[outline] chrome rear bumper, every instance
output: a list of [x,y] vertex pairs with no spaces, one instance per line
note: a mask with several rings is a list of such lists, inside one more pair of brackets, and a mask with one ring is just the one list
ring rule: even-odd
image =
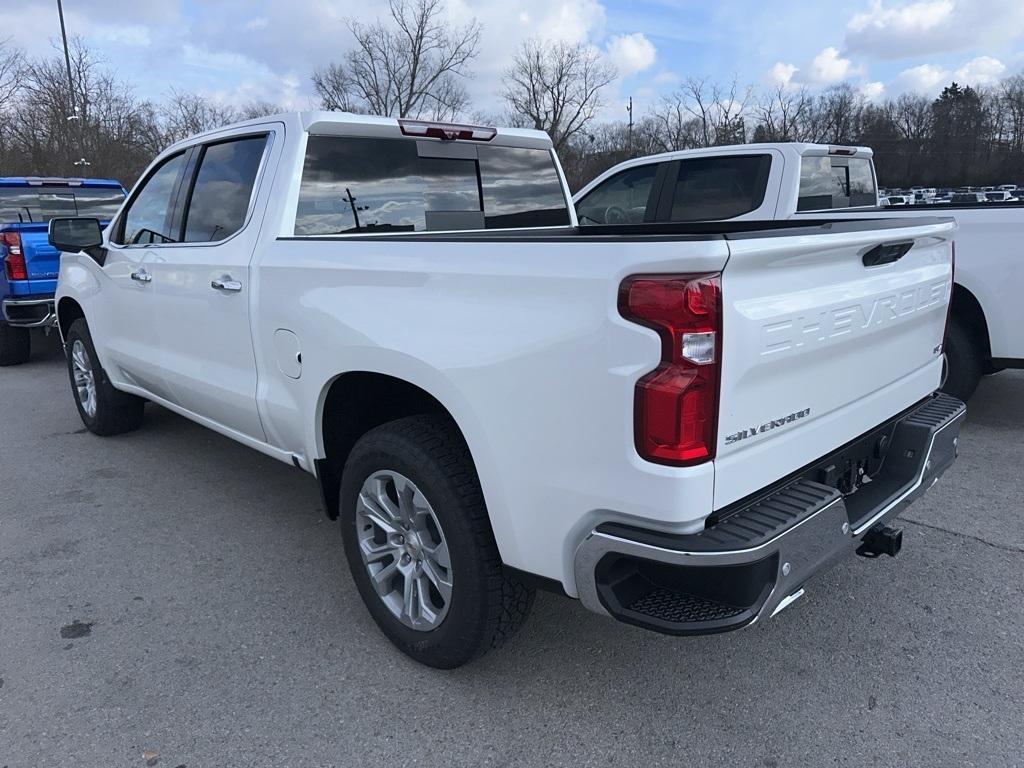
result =
[[8,325],[27,328],[50,327],[57,325],[57,318],[54,298],[46,299],[3,299],[2,304],[2,312],[4,320]]
[[847,495],[817,480],[823,470],[816,466],[784,484],[753,498],[700,533],[683,535],[663,533],[616,523],[600,524],[579,543],[573,564],[580,600],[588,609],[643,627],[670,634],[704,634],[736,629],[779,611],[801,595],[807,581],[856,550],[867,532],[895,517],[933,485],[956,458],[959,431],[967,410],[962,401],[939,393],[880,429],[891,440],[880,469],[869,482]]

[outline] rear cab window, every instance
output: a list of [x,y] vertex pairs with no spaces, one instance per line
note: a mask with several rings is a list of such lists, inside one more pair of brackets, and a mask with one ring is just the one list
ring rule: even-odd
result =
[[47,222],[54,217],[93,217],[108,221],[119,209],[124,199],[124,191],[118,187],[59,185],[43,185],[0,187],[0,222]]
[[825,156],[803,156],[801,160],[799,193],[797,211],[823,210],[877,205],[877,187],[870,158],[829,155]]
[[298,236],[368,233],[403,233],[568,226],[571,222],[562,184],[550,150],[428,140],[309,135],[293,231]]

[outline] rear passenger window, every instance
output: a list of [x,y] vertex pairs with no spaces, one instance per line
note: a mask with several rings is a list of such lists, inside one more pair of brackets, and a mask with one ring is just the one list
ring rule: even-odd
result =
[[674,190],[670,220],[675,222],[728,219],[749,213],[760,207],[764,200],[771,161],[771,155],[738,155],[714,158],[698,158],[681,161]]
[[864,158],[817,156],[806,156],[801,159],[800,184],[797,211],[803,211],[877,205],[876,187],[870,159]]
[[612,176],[597,186],[577,203],[576,208],[580,225],[607,224],[627,224],[640,223],[644,221],[651,189],[659,164],[650,163],[622,171]]
[[267,140],[265,135],[215,143],[204,147],[185,216],[185,242],[207,242],[223,240],[240,230],[244,225],[257,175]]
[[876,186],[871,161],[866,158],[849,158],[849,205],[854,206],[874,206],[878,205]]
[[358,138],[310,135],[295,221],[296,236],[366,232],[404,232],[514,228],[569,225],[569,217],[559,175],[548,150],[394,139]]

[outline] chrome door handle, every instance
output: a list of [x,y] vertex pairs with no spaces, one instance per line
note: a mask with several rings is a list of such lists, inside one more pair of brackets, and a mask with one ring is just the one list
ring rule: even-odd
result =
[[130,274],[131,279],[141,283],[148,283],[152,281],[152,276],[144,269],[140,269]]
[[225,276],[220,279],[213,279],[210,284],[212,288],[219,290],[233,292],[238,292],[242,290],[242,286],[241,282],[231,279],[230,276]]

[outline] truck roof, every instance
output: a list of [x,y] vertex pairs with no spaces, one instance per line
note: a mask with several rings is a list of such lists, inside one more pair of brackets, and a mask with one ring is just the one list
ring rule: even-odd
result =
[[620,169],[657,162],[694,157],[749,154],[771,150],[780,151],[785,154],[803,156],[825,156],[830,154],[870,158],[874,155],[870,147],[830,145],[806,142],[772,142],[770,143],[755,143],[715,146],[701,148],[678,150],[645,156],[625,161],[614,167]]
[[191,143],[197,140],[216,137],[222,133],[246,127],[264,125],[269,122],[279,122],[304,132],[331,135],[354,135],[387,138],[413,137],[402,131],[401,123],[416,123],[450,127],[485,128],[495,131],[494,138],[487,140],[481,140],[473,143],[548,149],[552,147],[551,139],[544,131],[520,128],[480,126],[454,121],[442,121],[386,117],[340,112],[314,110],[308,111],[280,113],[231,124],[195,135],[183,140],[177,144]]
[[0,187],[14,187],[55,186],[114,188],[121,189],[122,185],[119,181],[112,179],[90,179],[66,177],[13,177],[0,177]]

